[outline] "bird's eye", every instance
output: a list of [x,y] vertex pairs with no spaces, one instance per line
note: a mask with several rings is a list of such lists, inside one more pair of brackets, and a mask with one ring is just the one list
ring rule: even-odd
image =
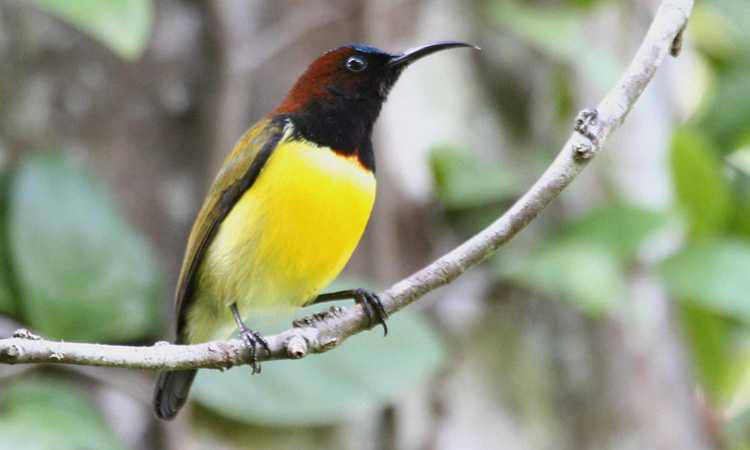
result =
[[367,63],[363,57],[357,56],[352,56],[347,59],[346,64],[346,68],[351,72],[361,72],[367,67]]

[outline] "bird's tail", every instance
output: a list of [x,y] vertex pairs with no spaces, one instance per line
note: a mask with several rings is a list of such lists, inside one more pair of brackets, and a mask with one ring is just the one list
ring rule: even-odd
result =
[[172,420],[184,405],[188,397],[190,388],[197,372],[194,368],[189,370],[184,370],[165,372],[160,373],[156,383],[153,401],[154,410],[157,417],[164,420]]

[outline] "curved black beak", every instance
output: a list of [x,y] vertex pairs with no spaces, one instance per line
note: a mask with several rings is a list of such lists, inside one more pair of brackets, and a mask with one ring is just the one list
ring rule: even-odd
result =
[[387,64],[388,69],[403,68],[418,59],[436,52],[453,48],[466,47],[471,47],[481,51],[480,47],[467,43],[455,41],[445,41],[426,45],[424,46],[409,50],[405,52],[393,55]]

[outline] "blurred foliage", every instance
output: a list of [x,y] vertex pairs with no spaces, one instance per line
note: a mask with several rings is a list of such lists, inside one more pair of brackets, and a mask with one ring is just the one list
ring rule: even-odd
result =
[[609,252],[623,265],[634,262],[638,251],[644,240],[666,223],[667,218],[662,214],[629,204],[614,202],[589,212],[584,216],[561,228],[553,239],[558,241],[567,240],[586,241],[597,244]]
[[733,204],[728,183],[722,171],[719,152],[705,135],[697,131],[678,130],[674,135],[671,156],[672,168],[677,204],[687,212],[692,238],[699,239],[717,236],[724,232],[732,210]]
[[[601,193],[603,205],[580,216],[537,226],[536,234],[524,246],[510,246],[495,260],[497,280],[551,299],[562,300],[589,317],[606,317],[628,294],[628,277],[633,270],[645,270],[662,279],[677,306],[679,319],[708,402],[727,413],[731,448],[750,449],[750,274],[750,60],[750,1],[709,0],[696,3],[687,34],[690,70],[682,72],[680,110],[690,116],[673,133],[668,151],[675,203],[659,211],[650,211],[621,201],[626,196],[616,191]],[[548,85],[543,99],[554,106],[554,117],[562,118],[559,135],[569,134],[569,120],[574,114],[576,89],[583,85],[609,89],[620,71],[617,63],[587,36],[591,12],[613,6],[607,1],[572,0],[565,2],[483,1],[483,17],[501,37],[522,45],[544,60]],[[501,185],[495,173],[475,171],[467,176],[446,176],[446,166],[465,164],[441,148],[432,156],[437,199],[455,215],[457,205],[472,205],[472,194],[480,205],[492,197],[492,186]],[[503,67],[506,55],[488,55],[502,62],[489,62],[490,67]],[[461,161],[471,161],[470,148],[461,155]],[[497,103],[510,100],[498,89]],[[513,173],[536,172],[528,167]],[[520,148],[528,136],[519,136]],[[523,123],[512,128],[526,130]]]
[[[738,201],[745,205],[750,205],[750,146],[743,145],[743,147],[726,156],[726,160],[729,166],[728,170]],[[743,228],[746,234],[750,234],[750,225]],[[749,223],[750,217],[744,217]]]
[[[738,36],[740,31],[730,19],[719,11],[708,2],[693,11],[690,21],[690,33],[692,40],[698,47],[702,53],[716,60],[721,60],[730,56],[737,44]],[[717,34],[717,30],[723,31]]]
[[750,72],[744,67],[736,67],[730,66],[727,70],[719,71],[718,87],[711,99],[710,105],[701,124],[701,128],[705,129],[725,151],[729,149],[738,135],[738,131],[743,131],[747,128],[748,117],[750,117],[750,105],[746,100],[750,95]]
[[534,48],[543,52],[549,57],[563,61],[569,61],[573,60],[586,41],[583,37],[585,32],[584,23],[586,17],[585,12],[572,9],[558,8],[552,12],[549,8],[541,7],[514,1],[494,2],[494,16],[499,22],[503,29]]
[[750,239],[725,239],[708,242],[689,244],[677,254],[666,261],[663,266],[663,272],[668,285],[676,297],[701,306],[706,309],[743,321],[750,325]]
[[12,185],[8,227],[11,257],[21,298],[23,318],[35,330],[50,338],[99,342],[139,340],[155,334],[159,327],[160,278],[154,256],[143,239],[124,220],[102,188],[84,172],[57,155],[42,155],[24,162],[16,174]]
[[[544,7],[514,0],[490,2],[491,17],[504,32],[555,62],[578,68],[577,74],[594,84],[598,90],[606,90],[618,79],[622,71],[620,65],[612,55],[587,38],[587,22],[590,12],[587,8]],[[582,0],[577,3],[586,6],[593,6],[602,1],[594,0]]]
[[607,312],[612,306],[622,299],[625,292],[625,282],[624,275],[614,255],[604,247],[590,242],[573,240],[552,243],[540,247],[537,251],[525,258],[520,257],[512,261],[508,258],[503,260],[510,263],[500,271],[500,278],[526,287],[530,290],[548,297],[566,299],[584,313],[594,316],[600,316]]
[[[671,138],[669,157],[676,201],[660,212],[623,202],[619,192],[604,193],[603,205],[577,217],[549,223],[530,244],[495,262],[497,281],[555,299],[592,318],[606,317],[628,294],[627,279],[632,270],[649,270],[661,277],[678,306],[679,319],[707,400],[727,418],[730,448],[750,449],[750,142],[750,2],[743,0],[706,0],[697,3],[685,39],[697,50],[695,70],[684,73],[700,104]],[[29,158],[0,178],[0,310],[49,338],[106,342],[134,342],[152,339],[157,331],[160,276],[148,243],[129,226],[100,185],[81,169],[56,154]],[[318,426],[345,421],[362,410],[381,407],[400,397],[439,369],[447,359],[440,337],[418,312],[404,312],[391,319],[391,336],[383,340],[377,332],[357,336],[337,350],[305,361],[268,363],[261,376],[252,377],[246,368],[226,372],[200,371],[193,397],[211,414],[237,422],[285,427]],[[568,133],[581,85],[608,90],[622,71],[621,62],[589,36],[590,15],[616,3],[612,0],[561,0],[556,2],[486,1],[481,2],[487,27],[518,43],[545,66],[548,85],[540,100],[517,87],[530,88],[529,80],[501,80],[517,103],[507,102],[516,121],[510,132],[524,131],[534,138],[527,109],[532,101],[549,103]],[[76,388],[55,379],[35,378],[4,384],[0,394],[0,448],[47,449],[123,448],[96,410]],[[523,177],[538,172],[527,167],[508,169],[474,156],[471,150],[439,147],[430,155],[436,198],[450,218],[465,216],[472,227],[493,217],[498,206],[521,193]],[[135,60],[145,51],[155,16],[152,0],[27,0],[85,32],[124,59]],[[673,220],[689,231],[683,236],[671,229],[677,240],[669,251],[646,258],[642,255]]]
[[[7,226],[6,221],[0,220],[0,314],[14,315],[18,313],[18,308],[12,284],[12,277],[10,269],[11,265],[9,260]],[[8,213],[8,188],[9,178],[7,172],[0,172],[0,217],[7,217]]]
[[[4,171],[0,178],[0,313],[9,315],[49,338],[100,342],[148,340],[159,330],[160,276],[154,256],[145,240],[128,225],[100,185],[81,169],[72,165],[57,153],[25,159],[15,170]],[[48,377],[26,377],[17,381],[5,381],[0,392],[0,449],[50,450],[125,449],[99,411],[77,390],[68,383]],[[134,60],[144,52],[152,26],[154,10],[151,0],[30,0],[40,8],[54,14],[102,43],[123,59]]]
[[735,168],[741,172],[743,176],[750,177],[750,148],[744,147],[733,153],[727,157],[727,161]]
[[517,177],[511,172],[476,159],[468,152],[459,150],[449,147],[441,147],[433,150],[430,155],[430,161],[435,183],[435,192],[442,206],[450,210],[465,210],[484,206],[511,198],[519,193],[520,189]]
[[[253,377],[250,367],[242,367],[223,373],[216,371],[200,371],[192,393],[194,399],[221,416],[238,421],[277,427],[316,426],[343,423],[364,411],[371,411],[403,397],[443,366],[446,356],[439,336],[419,312],[405,310],[389,319],[389,334],[385,340],[378,329],[352,337],[345,344],[331,352],[313,356],[302,363],[295,361],[281,361],[263,365],[262,375]],[[285,319],[279,328],[268,332],[281,331],[289,325]],[[311,309],[303,309],[296,315],[300,317],[311,313]]]
[[151,0],[30,0],[40,8],[54,14],[82,31],[106,46],[120,57],[127,60],[134,60],[140,57],[146,48],[154,21],[154,6]]
[[[154,258],[145,240],[129,226],[100,185],[82,169],[72,164],[59,154],[49,153],[26,159],[12,174],[12,182],[4,184],[9,198],[6,220],[0,228],[8,231],[0,242],[11,242],[6,256],[14,270],[2,273],[14,275],[12,284],[18,288],[17,304],[11,305],[17,319],[48,338],[100,342],[130,342],[147,340],[157,334],[161,279]],[[225,373],[202,370],[194,390],[194,398],[218,415],[245,422],[278,426],[322,425],[344,421],[362,409],[375,409],[395,400],[426,379],[443,365],[445,357],[440,338],[419,312],[405,312],[391,319],[388,340],[376,332],[354,337],[341,348],[303,363],[285,362],[266,364],[263,376],[252,377],[250,371],[241,368]],[[20,395],[13,403],[13,410],[21,420],[34,414],[36,399]],[[59,402],[67,402],[75,393],[65,389]],[[278,323],[276,332],[288,328],[287,318]],[[297,315],[310,315],[311,309],[303,309]],[[74,448],[112,448],[104,445]]]
[[[83,169],[56,152],[27,157],[0,180],[0,310],[46,338],[98,342],[140,342],[152,340],[160,331],[161,274],[148,242],[129,225],[102,186]],[[252,377],[246,367],[223,373],[202,370],[194,389],[194,399],[206,406],[203,416],[215,414],[217,424],[223,417],[242,422],[282,427],[317,426],[346,421],[362,410],[376,410],[400,398],[441,368],[446,358],[441,339],[420,312],[410,311],[391,318],[388,340],[377,332],[356,336],[336,351],[300,362],[285,362],[265,364],[263,376]],[[4,384],[0,399],[0,449],[122,449],[102,417],[77,390],[58,380],[46,378]],[[37,6],[56,15],[102,43],[123,59],[137,59],[146,48],[155,12],[151,0],[32,0]],[[474,192],[453,197],[455,204],[468,200],[477,203]],[[289,327],[286,318],[277,331]],[[475,170],[466,162],[462,170]],[[497,177],[507,186],[507,177]],[[312,311],[301,310],[300,317]]]
[[688,344],[692,350],[695,366],[711,401],[718,402],[723,396],[722,391],[726,391],[732,360],[729,356],[731,348],[731,320],[725,316],[714,312],[688,300],[684,301],[679,313],[681,327]]
[[49,378],[34,377],[5,384],[0,392],[0,450],[119,450],[125,448],[118,440],[100,413],[69,383]]
[[675,137],[672,156],[675,185],[681,207],[689,211],[691,235],[684,248],[663,264],[663,272],[671,291],[683,304],[683,325],[690,341],[696,365],[712,401],[719,407],[728,407],[730,446],[734,448],[748,448],[750,444],[750,422],[744,419],[750,406],[746,387],[750,382],[750,354],[747,343],[750,339],[750,324],[748,320],[750,297],[750,186],[748,182],[748,159],[746,147],[750,133],[750,79],[747,74],[750,67],[750,31],[746,25],[750,19],[750,2],[726,0],[698,2],[690,27],[696,29],[692,39],[712,72],[713,81],[705,98],[705,104],[689,122],[689,130],[678,131]]
[[549,297],[567,300],[589,315],[600,316],[624,297],[626,290],[625,278],[628,265],[634,263],[640,245],[665,222],[665,218],[659,214],[630,205],[620,204],[610,204],[592,212],[574,222],[559,229],[532,253],[498,259],[500,279],[516,284]]

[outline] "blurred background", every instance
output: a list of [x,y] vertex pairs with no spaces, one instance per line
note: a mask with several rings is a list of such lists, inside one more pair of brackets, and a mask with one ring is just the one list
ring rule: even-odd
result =
[[[598,158],[543,215],[491,260],[392,318],[387,339],[377,330],[357,336],[335,351],[301,361],[267,363],[258,377],[245,367],[224,372],[201,370],[188,407],[173,423],[159,423],[150,412],[153,373],[68,366],[0,366],[0,449],[361,449],[365,450],[530,449],[750,449],[750,39],[750,3],[744,0],[701,0],[695,7],[680,58],[667,59],[627,120]],[[336,286],[385,288],[449,250],[499,216],[544,171],[571,132],[576,111],[594,106],[616,81],[640,43],[659,2],[655,0],[280,0],[275,2],[218,0],[3,0],[0,13],[0,337],[22,326],[49,339],[144,345],[173,337],[172,294],[189,229],[207,188],[221,162],[243,131],[277,104],[306,65],[329,48],[358,41],[396,52],[437,40],[458,39],[481,45],[482,51],[455,50],[424,59],[407,70],[391,94],[375,130],[379,191],[374,214],[359,249]],[[269,334],[289,326],[287,320],[259,328]]]

